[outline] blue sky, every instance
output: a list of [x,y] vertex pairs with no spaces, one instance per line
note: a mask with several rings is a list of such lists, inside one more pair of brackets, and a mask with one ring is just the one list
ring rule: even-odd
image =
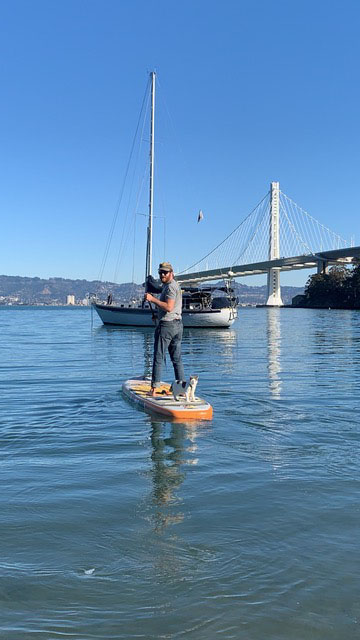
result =
[[[202,257],[240,222],[266,193],[272,180],[279,180],[281,189],[314,217],[343,236],[360,244],[360,218],[358,214],[359,130],[359,1],[332,1],[202,0],[175,2],[171,0],[31,0],[1,0],[0,5],[0,66],[1,250],[0,273],[10,275],[98,279],[109,232],[122,185],[149,71],[156,68],[159,82],[155,211],[155,258],[162,255],[165,237],[166,256],[179,269]],[[118,282],[142,281],[144,269],[145,216],[137,215],[135,245],[130,209],[119,212],[113,246],[127,240],[116,273]],[[282,276],[282,284],[303,285],[309,273],[295,272]],[[112,280],[116,272],[112,250],[102,277]],[[265,279],[246,278],[245,284],[262,284]],[[202,224],[195,223],[199,208],[205,212]],[[148,210],[145,201],[138,205],[138,215]]]

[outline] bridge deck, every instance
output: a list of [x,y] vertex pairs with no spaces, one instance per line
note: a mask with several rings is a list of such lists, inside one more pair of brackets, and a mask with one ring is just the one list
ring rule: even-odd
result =
[[314,254],[285,258],[241,265],[231,266],[215,269],[195,272],[187,274],[180,274],[175,277],[179,283],[196,283],[219,279],[220,278],[234,278],[268,273],[269,269],[277,269],[280,271],[286,271],[298,269],[310,269],[317,268],[319,263],[333,264],[357,264],[360,259],[360,246],[321,252]]

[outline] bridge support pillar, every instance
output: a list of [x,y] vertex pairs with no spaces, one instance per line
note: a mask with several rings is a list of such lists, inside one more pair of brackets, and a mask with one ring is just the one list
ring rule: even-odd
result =
[[329,263],[325,260],[320,260],[322,261],[318,261],[317,270],[317,274],[327,274],[329,269],[328,264]]
[[280,277],[280,269],[270,269],[268,273],[268,296],[266,306],[284,306],[281,298]]
[[[280,238],[279,215],[280,211],[279,200],[279,182],[272,182],[270,189],[270,219],[269,256],[269,260],[279,259],[280,255]],[[273,268],[268,271],[267,287],[268,285],[268,296],[266,306],[282,306],[283,304],[281,297],[280,280],[280,270],[277,268]]]

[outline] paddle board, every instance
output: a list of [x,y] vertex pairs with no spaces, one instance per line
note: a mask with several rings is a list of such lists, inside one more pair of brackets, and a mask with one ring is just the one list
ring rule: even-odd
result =
[[150,380],[142,378],[128,379],[123,383],[122,388],[123,394],[147,410],[173,418],[188,420],[208,420],[212,419],[213,409],[211,405],[203,399],[196,396],[194,401],[188,403],[185,397],[176,402],[171,392],[169,384],[161,382],[159,386],[155,397],[148,396],[150,389]]

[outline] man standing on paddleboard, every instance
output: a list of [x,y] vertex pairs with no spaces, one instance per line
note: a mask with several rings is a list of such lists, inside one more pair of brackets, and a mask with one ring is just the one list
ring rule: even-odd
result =
[[182,296],[180,286],[175,280],[172,265],[168,262],[164,262],[159,265],[158,273],[162,284],[162,289],[160,299],[146,292],[144,299],[148,302],[152,303],[158,307],[158,322],[155,330],[154,345],[154,354],[150,395],[155,396],[157,387],[161,380],[161,372],[163,363],[165,359],[166,351],[168,350],[174,369],[176,380],[185,380],[185,377],[181,354],[181,343],[183,331],[182,316]]

